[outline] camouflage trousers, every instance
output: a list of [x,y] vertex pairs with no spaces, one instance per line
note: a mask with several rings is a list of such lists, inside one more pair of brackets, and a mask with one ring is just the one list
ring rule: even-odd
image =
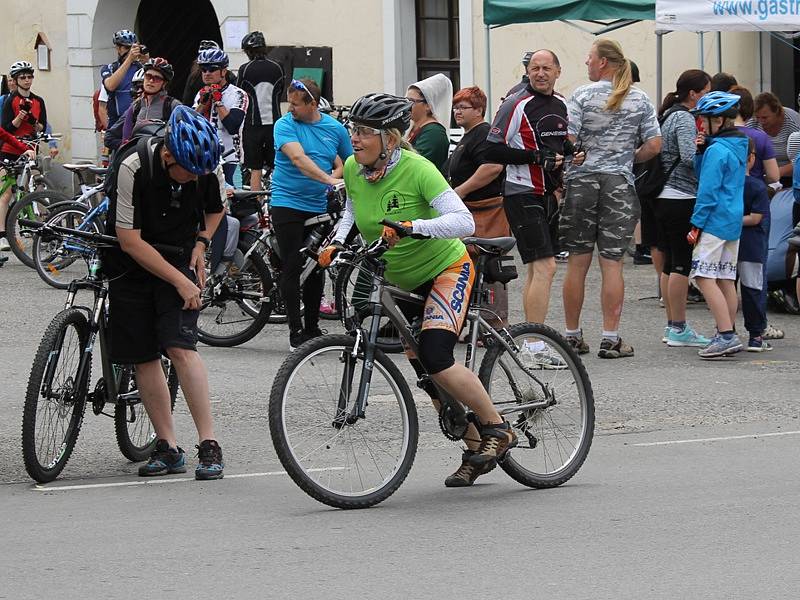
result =
[[565,198],[561,211],[559,234],[561,250],[576,254],[592,253],[596,244],[601,257],[613,260],[621,260],[630,242],[636,224],[639,218],[640,208],[634,188],[622,175],[594,173],[588,175],[577,177],[566,182]]

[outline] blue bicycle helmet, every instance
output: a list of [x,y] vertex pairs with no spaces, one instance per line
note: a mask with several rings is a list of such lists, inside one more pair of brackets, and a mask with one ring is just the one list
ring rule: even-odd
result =
[[220,145],[216,129],[211,123],[197,112],[186,106],[180,105],[173,110],[166,128],[165,137],[165,145],[180,166],[196,175],[208,174],[216,169],[220,161]]
[[199,65],[218,66],[220,69],[229,67],[229,59],[226,53],[222,50],[218,48],[210,48],[202,51],[198,54],[197,63]]
[[113,38],[113,44],[116,45],[131,47],[133,44],[137,43],[137,37],[135,33],[131,31],[126,29],[122,29],[114,33]]
[[740,101],[740,96],[722,91],[714,91],[706,94],[698,101],[696,107],[691,112],[696,115],[735,118],[738,113],[738,105]]

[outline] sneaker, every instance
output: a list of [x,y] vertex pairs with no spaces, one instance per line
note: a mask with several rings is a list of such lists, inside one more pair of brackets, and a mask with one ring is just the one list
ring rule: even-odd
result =
[[668,343],[669,335],[671,328],[668,324],[667,326],[665,326],[663,335],[661,339],[662,343]]
[[539,340],[534,341],[524,340],[520,349],[521,354],[529,363],[529,368],[549,370],[562,370],[567,368],[566,362],[556,353],[549,349],[543,341]]
[[769,342],[765,340],[763,336],[759,336],[755,337],[751,336],[748,343],[746,350],[749,352],[760,352],[771,351],[773,348]]
[[11,247],[6,237],[0,237],[0,251],[10,251]]
[[652,265],[652,259],[651,255],[641,251],[635,250],[633,257],[633,265]]
[[568,343],[577,354],[580,355],[586,354],[590,352],[590,348],[582,336],[571,336],[567,335],[566,339]]
[[518,442],[516,435],[508,422],[506,420],[501,424],[481,425],[481,442],[477,451],[470,455],[467,459],[472,466],[481,468],[487,473],[498,461],[504,458],[508,450],[516,446]]
[[177,449],[171,448],[166,440],[158,439],[155,448],[146,464],[139,467],[138,472],[138,476],[157,476],[169,474],[186,473],[186,461],[184,452],[179,446]]
[[615,358],[630,357],[634,356],[634,349],[620,338],[618,338],[615,342],[606,338],[603,338],[598,353],[598,357],[611,359]]
[[204,440],[197,446],[199,461],[195,471],[195,478],[199,480],[214,480],[223,478],[224,463],[220,446],[215,440]]
[[711,340],[693,330],[691,327],[686,326],[683,331],[679,331],[671,327],[669,328],[667,345],[671,347],[699,347],[703,348],[709,345]]
[[298,329],[290,332],[289,343],[289,350],[292,351],[296,350],[297,348],[307,341],[313,338],[314,336],[309,337],[308,333],[302,329]]
[[797,301],[792,294],[787,293],[785,290],[780,289],[769,292],[769,297],[784,311],[790,314],[800,314],[800,308]]
[[784,332],[781,330],[768,323],[768,324],[761,337],[766,340],[784,339]]
[[330,301],[325,297],[323,297],[320,303],[320,308],[319,310],[321,314],[330,315],[335,315],[336,313],[335,305],[335,301]]
[[717,333],[711,340],[708,346],[698,351],[698,355],[704,359],[709,359],[730,356],[742,350],[742,344],[738,336],[735,334],[727,340]]
[[687,302],[692,304],[705,302],[704,297],[698,288],[690,283],[687,295]]
[[556,254],[555,258],[557,262],[567,262],[569,257],[569,252],[567,251],[563,251]]
[[471,486],[477,478],[479,476],[489,472],[496,466],[496,462],[490,462],[488,467],[476,467],[470,463],[470,458],[477,453],[470,450],[465,450],[462,456],[462,461],[461,465],[456,472],[452,474],[445,479],[445,487],[464,487]]
[[4,266],[4,264],[8,261],[8,257],[4,257],[0,256],[0,267]]

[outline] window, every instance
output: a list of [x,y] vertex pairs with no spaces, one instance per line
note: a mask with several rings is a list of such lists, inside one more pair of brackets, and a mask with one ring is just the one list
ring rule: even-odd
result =
[[458,18],[458,0],[416,0],[417,72],[419,81],[438,73],[442,73],[452,81],[454,90],[460,89],[459,25]]

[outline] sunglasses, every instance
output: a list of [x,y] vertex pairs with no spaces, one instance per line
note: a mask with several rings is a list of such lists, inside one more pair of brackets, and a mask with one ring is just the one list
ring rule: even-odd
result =
[[144,79],[148,81],[162,82],[166,79],[158,75],[147,73],[144,74]]
[[295,90],[302,91],[306,93],[310,99],[314,99],[313,95],[305,84],[301,81],[294,79],[292,79],[290,83],[290,87]]
[[17,79],[34,79],[34,75],[32,74],[24,74],[18,76]]
[[201,66],[200,68],[201,72],[206,73],[211,73],[222,70],[221,69],[221,67],[217,66]]

